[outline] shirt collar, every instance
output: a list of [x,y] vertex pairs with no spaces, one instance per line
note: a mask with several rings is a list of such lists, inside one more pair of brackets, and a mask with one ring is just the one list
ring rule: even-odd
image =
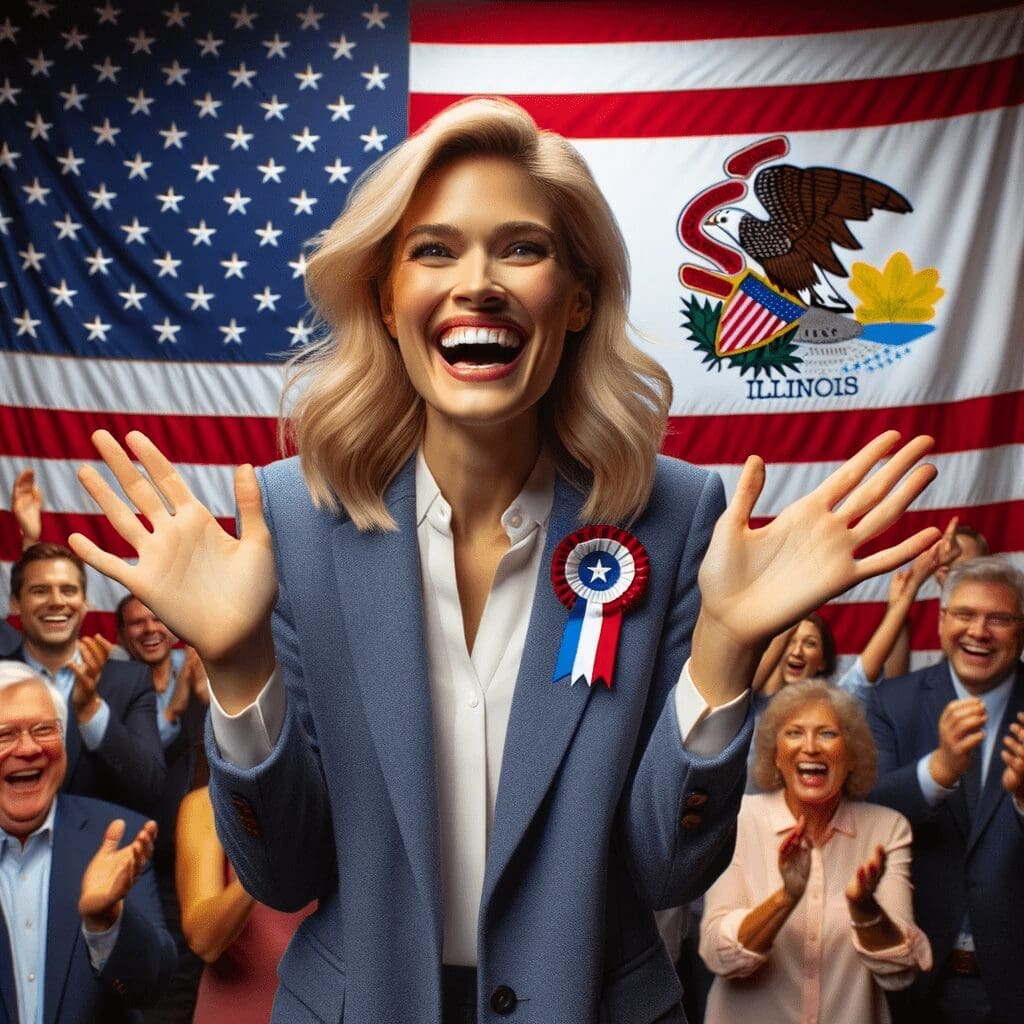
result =
[[[785,799],[785,791],[781,788],[766,795],[768,803],[768,819],[771,830],[776,834],[781,835],[790,831],[795,826],[796,821]],[[829,825],[827,842],[835,832],[839,832],[851,837],[856,835],[856,827],[851,802],[842,797]]]
[[[501,521],[510,539],[514,543],[538,527],[546,527],[553,506],[555,469],[550,457],[542,453],[520,492],[503,514]],[[440,491],[420,449],[416,458],[416,518],[418,527],[429,515],[432,525],[446,532],[451,526],[451,508]]]
[[[52,839],[57,800],[56,796],[51,803],[48,813],[38,828],[30,834],[25,846],[33,839],[37,837],[44,837],[47,845],[52,847]],[[0,828],[0,857],[5,853],[8,845],[19,851],[24,848],[18,838]]]
[[[1014,684],[1015,674],[1015,667],[1011,667],[1003,681],[978,696],[982,700],[991,719],[1001,718],[1001,714],[995,716],[993,712],[1004,710]],[[955,694],[960,699],[965,699],[973,696],[961,682],[953,669],[952,663],[946,660]]]
[[[53,672],[32,656],[28,650],[23,645],[22,652],[22,656],[25,663],[37,673],[50,680],[54,680],[58,674],[66,665],[54,672]],[[79,663],[81,659],[77,640],[74,653],[70,660]]]

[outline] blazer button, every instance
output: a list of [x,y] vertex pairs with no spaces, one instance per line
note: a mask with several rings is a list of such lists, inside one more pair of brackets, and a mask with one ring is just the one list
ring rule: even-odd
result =
[[685,801],[686,808],[697,808],[702,806],[707,803],[708,797],[705,791],[695,790],[688,795]]
[[499,985],[493,990],[490,1000],[490,1005],[492,1010],[501,1015],[508,1015],[514,1011],[517,1001],[517,997],[513,989],[505,985]]
[[694,813],[690,813],[682,816],[680,824],[684,830],[691,831],[698,829],[702,824],[702,816]]

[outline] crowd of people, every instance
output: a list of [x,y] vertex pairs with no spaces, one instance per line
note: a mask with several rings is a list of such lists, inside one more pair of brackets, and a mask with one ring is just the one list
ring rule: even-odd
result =
[[[0,623],[0,911],[0,997],[12,1022],[241,1021],[472,1024],[506,1018],[534,1024],[677,1024],[685,1019],[678,976],[698,973],[656,931],[654,910],[690,905],[691,942],[714,981],[690,1021],[896,1022],[1010,1023],[1024,1003],[1024,665],[1024,576],[956,520],[861,558],[855,553],[900,517],[936,472],[920,462],[931,440],[883,434],[760,530],[748,525],[766,470],[751,457],[727,506],[716,475],[656,455],[671,397],[667,376],[627,338],[627,255],[608,206],[578,154],[508,101],[474,100],[449,107],[364,176],[308,264],[308,289],[327,331],[292,367],[301,392],[289,420],[299,457],[235,474],[240,536],[228,536],[147,437],[93,439],[130,505],[90,466],[79,479],[138,559],[124,562],[85,537],[42,539],[43,501],[30,469],[18,475],[11,504],[25,545],[10,577],[12,624]],[[819,608],[857,582],[893,572],[885,616],[852,668],[834,680],[836,643]],[[921,585],[940,578],[939,663],[910,673],[907,623]],[[116,639],[82,636],[88,564],[125,586]]]

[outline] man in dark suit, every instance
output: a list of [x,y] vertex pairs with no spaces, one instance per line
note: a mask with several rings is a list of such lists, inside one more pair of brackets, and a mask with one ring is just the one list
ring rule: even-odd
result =
[[157,725],[155,697],[149,672],[144,665],[106,660],[111,646],[101,638],[80,639],[79,634],[87,607],[84,565],[69,549],[46,543],[29,546],[11,569],[11,611],[21,616],[23,643],[11,654],[56,684],[71,709],[66,742],[68,766],[63,791],[103,799],[149,814],[163,793],[166,771]]
[[[69,713],[57,688],[22,663],[0,660],[0,917],[0,1014],[3,1020],[23,1024],[44,1020],[49,1024],[110,1024],[138,1021],[136,1006],[153,1000],[167,983],[176,961],[173,943],[162,923],[153,874],[147,867],[157,826],[110,804],[82,797],[57,795],[67,766],[63,735]],[[119,849],[127,827],[133,840]]]
[[22,644],[22,637],[20,633],[7,623],[4,619],[0,619],[0,657],[9,657]]
[[886,681],[873,689],[868,718],[879,750],[879,778],[870,800],[893,807],[908,817],[914,830],[913,863],[915,916],[932,943],[935,968],[892,1000],[896,1021],[1002,1024],[1020,1020],[1024,1001],[1024,758],[1024,667],[1019,659],[1024,648],[1024,575],[1000,558],[976,558],[953,567],[943,588],[939,636],[947,660],[904,677]]

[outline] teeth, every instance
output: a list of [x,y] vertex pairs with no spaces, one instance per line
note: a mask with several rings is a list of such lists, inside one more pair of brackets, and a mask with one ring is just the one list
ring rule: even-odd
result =
[[41,773],[38,769],[34,771],[29,771],[13,773],[6,778],[8,782],[33,781],[40,777]]
[[520,340],[514,332],[504,328],[466,327],[458,327],[447,331],[441,339],[441,345],[445,348],[454,348],[460,345],[472,345],[491,344],[506,348],[519,348]]
[[797,767],[799,771],[803,772],[826,773],[828,768],[825,765],[816,763],[798,763]]

